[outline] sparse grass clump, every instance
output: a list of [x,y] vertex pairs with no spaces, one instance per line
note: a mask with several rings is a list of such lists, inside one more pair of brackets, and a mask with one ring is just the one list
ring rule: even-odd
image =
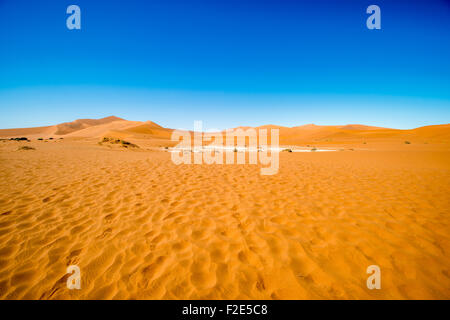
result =
[[312,152],[313,152],[317,151],[317,147],[316,149],[315,147],[310,150]]
[[406,141],[403,143],[407,144],[411,144],[411,142],[410,141]]
[[19,150],[35,150],[35,148],[28,146],[22,146],[17,149]]
[[41,141],[45,140],[43,138],[38,138],[37,140]]
[[98,143],[100,144],[98,145],[102,145],[102,143],[119,144],[123,147],[126,148],[139,148],[139,146],[130,142],[123,140],[114,138],[104,137],[102,141]]
[[283,152],[293,152],[292,149],[288,148],[287,149],[283,149]]
[[135,148],[140,148],[137,145],[127,141],[121,140],[121,142],[119,143],[121,143],[123,147],[128,148],[128,147]]

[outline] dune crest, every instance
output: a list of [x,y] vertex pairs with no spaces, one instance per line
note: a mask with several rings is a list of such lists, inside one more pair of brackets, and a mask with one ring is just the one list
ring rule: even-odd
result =
[[[398,142],[409,141],[421,143],[445,143],[450,142],[450,124],[426,126],[413,129],[405,130],[377,127],[358,124],[352,124],[336,126],[326,126],[311,124],[292,127],[287,127],[270,124],[256,127],[243,126],[235,128],[246,130],[251,128],[260,129],[279,129],[280,144],[285,145],[316,144],[320,145],[329,144],[358,144],[370,142],[380,143],[397,141]],[[53,126],[18,129],[0,129],[0,137],[5,138],[9,137],[26,136],[33,138],[41,136],[45,138],[55,135],[62,137],[73,137],[96,138],[108,135],[114,135],[120,137],[131,137],[137,139],[157,140],[167,144],[170,140],[173,129],[163,127],[152,121],[131,121],[111,116],[100,119],[81,119]]]
[[84,129],[92,126],[96,126],[105,124],[110,123],[116,121],[123,121],[125,120],[114,116],[110,116],[105,118],[97,119],[78,119],[72,122],[63,123],[56,126],[58,130],[53,134],[58,135],[64,135],[72,133],[76,131]]

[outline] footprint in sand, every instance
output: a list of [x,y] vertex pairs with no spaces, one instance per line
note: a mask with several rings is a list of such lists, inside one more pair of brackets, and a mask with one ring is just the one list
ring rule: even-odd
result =
[[112,233],[112,228],[107,228],[101,235],[96,238],[99,239],[103,239],[107,237],[108,235]]

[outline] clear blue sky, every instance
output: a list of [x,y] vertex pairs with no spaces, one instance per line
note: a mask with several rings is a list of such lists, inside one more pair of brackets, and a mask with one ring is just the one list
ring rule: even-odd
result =
[[[450,0],[410,1],[359,1],[215,0],[193,1],[169,0],[137,1],[64,0],[46,1],[0,0],[0,128],[26,127],[55,124],[80,118],[96,118],[113,115],[132,120],[152,120],[166,127],[179,128],[192,128],[194,120],[203,120],[206,127],[220,129],[242,125],[260,125],[269,123],[292,126],[309,123],[324,124],[358,123],[398,128],[406,128],[450,122]],[[66,7],[75,3],[81,7],[81,30],[67,30],[66,25]],[[375,3],[381,7],[381,30],[367,30],[366,25],[366,7]]]

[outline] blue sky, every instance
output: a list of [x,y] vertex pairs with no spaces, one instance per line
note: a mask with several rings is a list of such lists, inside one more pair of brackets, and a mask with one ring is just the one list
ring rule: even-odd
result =
[[[290,126],[312,123],[325,125],[355,123],[401,128],[450,123],[450,2],[445,0],[413,1],[327,1],[247,0],[187,1],[172,0],[150,1],[101,1],[97,0],[45,1],[0,0],[0,128],[7,128],[49,125],[81,118],[96,118],[113,115],[132,120],[151,120],[170,128],[192,128],[194,120],[203,120],[206,127],[220,129],[242,125],[276,124]],[[367,30],[366,25],[366,7],[376,3],[381,9],[381,30]],[[66,7],[76,3],[81,9],[81,30],[68,30],[66,26]]]

